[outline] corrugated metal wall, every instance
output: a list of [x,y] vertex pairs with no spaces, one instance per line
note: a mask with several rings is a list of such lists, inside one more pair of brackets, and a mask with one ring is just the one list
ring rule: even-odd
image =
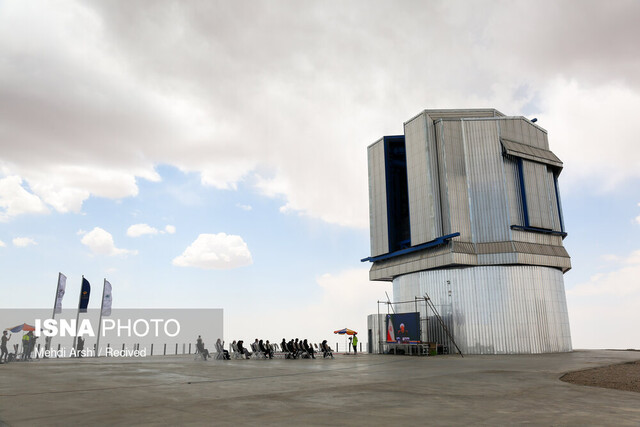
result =
[[376,256],[387,253],[389,250],[386,191],[385,164],[384,145],[383,138],[368,147],[369,200],[370,228],[370,234],[371,256]]
[[488,242],[497,242],[510,240],[510,227],[506,203],[502,150],[499,140],[496,120],[463,120],[463,137],[470,204],[470,211],[473,241],[477,243]]
[[[464,354],[517,354],[563,352],[572,351],[568,316],[562,272],[554,268],[534,266],[488,266],[424,271],[401,276],[394,279],[394,301],[409,301],[428,294],[453,335],[456,342]],[[429,319],[422,339],[445,344],[453,353],[454,347],[447,337],[431,311],[425,312],[423,304],[420,309],[422,315]],[[397,307],[397,311],[415,311],[413,304],[403,304],[407,307]]]
[[442,235],[436,146],[434,140],[433,123],[425,114],[421,114],[405,124],[404,128],[407,163],[408,188],[411,235],[411,245],[415,246],[436,239]]
[[560,216],[561,213],[558,206],[559,198],[556,192],[556,188],[554,182],[554,178],[553,171],[549,168],[547,168],[547,172],[545,176],[546,180],[547,194],[548,192],[551,220],[552,218],[552,229],[555,231],[563,231],[562,228]]
[[[528,211],[529,215],[530,226],[548,229],[553,229],[553,220],[551,216],[551,203],[549,191],[547,184],[549,171],[548,173],[546,165],[526,160],[522,162],[526,193]],[[554,205],[556,200],[553,200]]]
[[435,126],[438,151],[438,158],[440,169],[440,184],[442,211],[443,234],[460,233],[459,240],[468,242],[472,241],[471,225],[469,205],[469,197],[463,138],[462,121],[438,121]]
[[[383,352],[383,349],[379,346],[386,341],[386,333],[385,318],[386,314],[372,314],[367,316],[367,320],[368,330],[371,330],[370,342],[369,339],[369,334],[367,334],[367,340],[370,347],[372,353],[378,354]],[[359,334],[360,336],[365,334]],[[386,307],[381,307],[384,309]],[[379,305],[379,309],[381,308]],[[365,350],[368,351],[369,349]]]
[[503,157],[505,176],[504,178],[506,191],[506,197],[508,205],[508,219],[509,225],[519,225],[524,226],[524,214],[521,193],[520,189],[517,159],[509,156]]

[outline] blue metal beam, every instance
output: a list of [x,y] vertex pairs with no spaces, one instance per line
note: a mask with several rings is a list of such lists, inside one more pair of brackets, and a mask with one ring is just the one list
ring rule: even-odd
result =
[[433,247],[443,244],[454,237],[460,236],[459,232],[449,234],[438,238],[429,242],[413,247],[374,257],[368,257],[360,260],[362,262],[368,262],[366,261],[374,262],[414,252]]
[[567,232],[560,232],[549,229],[540,228],[536,227],[528,227],[516,225],[512,225],[511,228],[512,229],[525,231],[541,233],[545,234],[558,235],[563,237],[563,238],[567,236]]

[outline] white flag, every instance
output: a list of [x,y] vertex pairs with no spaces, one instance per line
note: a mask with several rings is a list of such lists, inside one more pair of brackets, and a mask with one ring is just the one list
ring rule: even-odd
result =
[[111,316],[112,296],[112,286],[105,278],[104,282],[102,308],[101,312],[102,316]]
[[58,314],[62,312],[62,300],[65,294],[66,282],[67,277],[63,274],[59,272],[59,277],[58,281],[56,299],[54,313]]

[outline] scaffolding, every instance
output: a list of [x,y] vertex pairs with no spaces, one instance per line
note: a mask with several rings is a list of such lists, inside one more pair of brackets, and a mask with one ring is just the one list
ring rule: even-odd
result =
[[430,342],[442,345],[442,352],[448,354],[453,346],[459,355],[464,357],[462,352],[455,341],[452,329],[452,325],[446,325],[450,322],[449,315],[446,322],[427,293],[423,297],[415,296],[413,301],[405,301],[391,302],[387,294],[387,301],[377,301],[378,313],[377,319],[378,325],[378,353],[384,353],[383,347],[386,341],[381,339],[383,329],[381,322],[380,304],[387,305],[387,315],[393,314],[397,314],[394,306],[402,304],[414,304],[415,312],[419,313],[419,334],[421,342],[425,343]]

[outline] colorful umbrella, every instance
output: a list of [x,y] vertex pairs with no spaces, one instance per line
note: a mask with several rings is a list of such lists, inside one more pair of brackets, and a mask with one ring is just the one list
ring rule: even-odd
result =
[[23,324],[15,326],[11,328],[7,328],[4,330],[9,330],[10,332],[15,333],[22,331],[35,331],[34,327],[25,323],[23,323]]
[[334,331],[334,334],[338,334],[345,335],[343,334],[352,335],[356,335],[357,333],[356,331],[346,328],[342,328],[344,329]]

